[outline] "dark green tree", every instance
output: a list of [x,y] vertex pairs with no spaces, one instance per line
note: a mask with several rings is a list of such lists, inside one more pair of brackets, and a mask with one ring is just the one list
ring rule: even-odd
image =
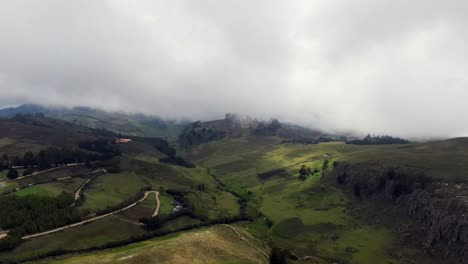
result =
[[31,168],[26,169],[23,173],[23,176],[31,175],[33,173],[33,169]]
[[24,154],[23,161],[24,166],[29,167],[33,167],[35,162],[34,154],[30,151],[28,151]]
[[19,235],[15,234],[9,234],[8,236],[2,239],[0,239],[0,251],[4,251],[13,249],[14,248],[21,243],[21,238]]
[[10,168],[7,174],[7,177],[10,179],[14,179],[18,178],[18,171],[15,169],[11,168],[11,170]]
[[329,160],[327,159],[326,159],[323,164],[322,170],[326,170],[327,169],[329,164]]
[[158,215],[154,217],[148,218],[144,218],[140,219],[140,222],[143,223],[146,228],[150,229],[154,229],[158,228],[162,225],[163,221],[162,222]]
[[121,170],[120,164],[120,160],[117,158],[113,160],[112,159],[112,164],[110,168],[108,168],[108,172],[111,173],[119,173]]
[[286,252],[280,248],[274,247],[272,250],[270,257],[270,264],[288,264]]
[[11,166],[17,165],[15,166],[21,166],[22,164],[22,160],[18,157],[16,156],[12,158],[12,161]]
[[306,166],[304,165],[302,165],[300,170],[299,171],[299,178],[303,180],[307,178],[308,174],[308,170]]

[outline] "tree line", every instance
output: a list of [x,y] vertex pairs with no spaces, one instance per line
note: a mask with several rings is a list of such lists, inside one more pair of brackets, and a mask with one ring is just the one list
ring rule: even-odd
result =
[[98,140],[80,142],[79,145],[80,148],[96,152],[101,154],[101,158],[105,159],[114,157],[120,155],[121,153],[119,146],[115,142],[114,140],[106,138],[101,138],[103,139],[96,139]]
[[323,143],[336,141],[338,141],[332,138],[324,137],[321,136],[321,137],[315,139],[309,138],[298,138],[288,139],[281,141],[281,144],[298,144],[309,145]]
[[10,158],[7,154],[3,154],[2,163],[3,167],[20,167],[45,169],[49,168],[53,166],[57,166],[64,165],[72,163],[78,163],[97,160],[102,157],[100,155],[93,153],[86,152],[79,150],[66,148],[48,147],[48,148],[41,150],[36,154],[31,151],[27,151],[22,158],[15,156]]
[[195,165],[192,163],[184,159],[179,156],[168,156],[170,157],[160,158],[159,161],[161,162],[173,165],[176,165],[189,168],[195,168]]
[[42,196],[38,195],[31,195],[21,196],[9,195],[0,197],[0,229],[11,229],[15,228],[25,234],[38,232],[49,229],[69,221],[76,220],[76,215],[73,215],[70,205],[74,201],[73,195],[63,192],[59,196],[55,197]]
[[35,154],[31,151],[27,151],[22,158],[16,157],[9,158],[7,154],[4,154],[0,163],[0,171],[3,169],[9,169],[7,176],[10,179],[14,179],[20,176],[15,167],[23,167],[27,169],[22,173],[25,176],[33,173],[35,169],[44,170],[56,166],[60,166],[75,163],[80,163],[94,161],[99,159],[102,157],[94,153],[89,153],[74,149],[50,147],[44,149]]
[[0,240],[0,250],[10,249],[19,243],[22,235],[44,231],[69,224],[80,220],[79,215],[70,208],[70,204],[74,201],[73,195],[63,192],[58,197],[51,197],[36,195],[19,196],[9,195],[0,197],[0,228],[3,230],[10,230],[7,241]]
[[345,142],[348,144],[363,145],[376,145],[395,144],[407,144],[411,142],[407,140],[402,138],[389,136],[390,135],[376,136],[371,136],[369,133],[363,140],[358,139]]
[[39,151],[36,155],[32,151],[28,151],[21,157],[16,156],[10,157],[5,152],[0,159],[0,170],[9,169],[7,176],[10,179],[14,179],[20,176],[15,167],[23,167],[27,169],[23,172],[24,176],[34,173],[34,169],[44,170],[56,166],[60,166],[75,163],[87,163],[99,160],[103,160],[110,159],[121,154],[119,146],[109,139],[97,139],[99,140],[80,142],[79,147],[89,151],[83,151],[78,149],[50,147]]

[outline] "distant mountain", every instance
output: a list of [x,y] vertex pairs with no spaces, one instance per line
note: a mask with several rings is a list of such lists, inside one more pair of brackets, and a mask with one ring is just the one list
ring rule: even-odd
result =
[[1,109],[0,110],[0,117],[8,118],[13,117],[18,114],[29,114],[42,113],[46,114],[51,112],[52,110],[43,106],[39,105],[31,104],[26,104],[16,107],[12,107]]
[[99,131],[90,128],[72,124],[66,121],[45,117],[39,114],[31,115],[24,113],[18,114],[9,119],[0,119],[0,153],[7,153],[8,155],[22,157],[25,151],[29,151],[37,152],[48,147],[67,148],[78,148],[80,142],[96,140],[101,137],[114,137],[115,135],[108,131]]
[[112,112],[86,107],[76,107],[72,108],[58,107],[49,107],[32,104],[26,104],[14,107],[0,109],[0,117],[4,117],[9,118],[19,114],[31,114],[42,113],[48,117],[64,120],[75,124],[97,129],[104,129],[112,131],[118,134],[145,137],[163,137],[169,139],[175,139],[180,132],[188,123],[166,120],[158,117],[139,114],[131,114],[120,112]]

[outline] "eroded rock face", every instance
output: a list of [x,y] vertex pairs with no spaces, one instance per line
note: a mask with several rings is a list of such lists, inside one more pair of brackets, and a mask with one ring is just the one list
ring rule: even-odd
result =
[[354,195],[365,199],[380,198],[393,200],[395,205],[403,208],[416,223],[411,232],[425,235],[419,237],[421,243],[429,253],[442,252],[444,256],[451,259],[450,263],[468,263],[468,184],[460,184],[433,182],[423,174],[404,168],[371,168],[363,169],[358,167],[354,168],[348,165],[342,165],[335,168],[333,174],[337,183],[352,191]]
[[440,186],[440,184],[434,184],[429,190],[416,190],[406,198],[409,209],[409,214],[417,221],[421,224],[421,228],[425,231],[426,235],[423,241],[424,248],[430,248],[435,244],[442,241],[447,242],[451,249],[456,251],[463,256],[468,256],[468,198],[465,187],[458,189],[453,186]]

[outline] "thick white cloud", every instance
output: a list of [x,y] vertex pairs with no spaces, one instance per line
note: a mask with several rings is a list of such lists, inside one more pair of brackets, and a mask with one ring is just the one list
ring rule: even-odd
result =
[[237,112],[260,117],[275,117],[326,129],[352,129],[364,132],[389,133],[405,136],[468,136],[468,51],[468,4],[463,1],[418,0],[410,1],[396,0],[262,1],[176,0],[172,1],[88,0],[65,1],[59,0],[17,0],[0,2],[0,105],[10,105],[28,102],[48,104],[83,105],[114,110],[138,111],[169,117],[185,117],[207,119],[221,116],[226,112]]

